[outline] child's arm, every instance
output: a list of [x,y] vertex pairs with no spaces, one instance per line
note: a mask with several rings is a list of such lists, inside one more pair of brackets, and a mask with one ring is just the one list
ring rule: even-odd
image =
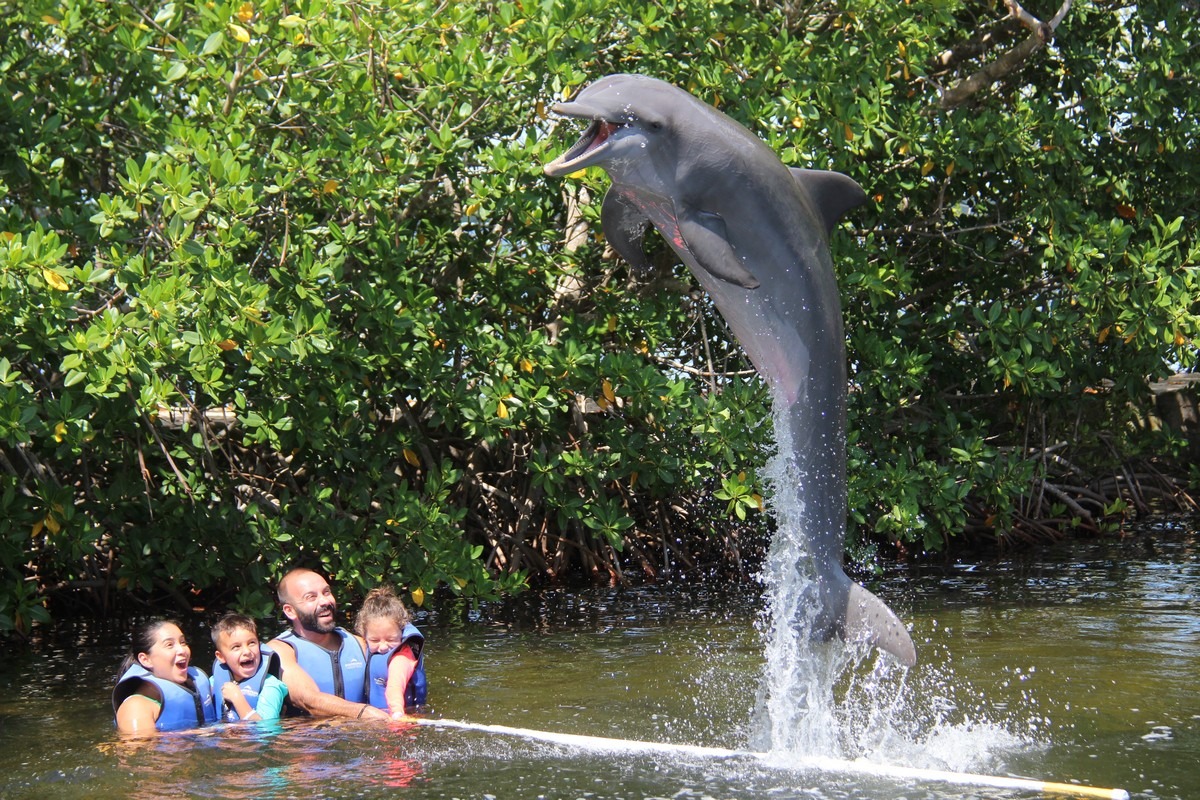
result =
[[387,679],[385,690],[385,697],[389,713],[393,719],[399,719],[405,717],[405,692],[409,681],[417,666],[417,660],[410,645],[405,645],[389,659]]
[[258,718],[262,720],[277,720],[281,716],[284,703],[288,695],[287,685],[273,676],[269,676],[261,689],[256,707]]
[[231,705],[237,713],[240,720],[249,720],[255,712],[249,704],[237,683],[231,680],[222,684],[222,693],[223,699]]

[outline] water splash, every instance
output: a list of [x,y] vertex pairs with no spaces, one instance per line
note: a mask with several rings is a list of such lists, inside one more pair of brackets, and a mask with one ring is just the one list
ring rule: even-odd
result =
[[804,505],[801,482],[791,456],[793,449],[791,429],[784,404],[776,401],[775,426],[776,449],[764,471],[768,502],[778,525],[759,577],[766,593],[762,621],[765,649],[764,673],[757,701],[757,711],[751,745],[754,749],[808,755],[841,756],[835,735],[839,728],[832,691],[836,677],[847,665],[847,648],[814,640],[812,633],[817,611],[817,579],[808,540],[803,529]]
[[938,658],[937,645],[925,642],[925,662],[910,670],[866,644],[812,637],[819,610],[816,572],[811,545],[804,529],[803,488],[792,459],[792,436],[787,412],[777,401],[774,419],[776,447],[764,470],[767,500],[778,526],[759,577],[764,589],[764,607],[759,623],[764,643],[764,663],[748,745],[784,760],[795,756],[869,760],[919,768],[973,770],[995,768],[1006,755],[1036,747],[1039,743],[1010,731],[1021,729],[1017,709],[1009,710],[1013,717],[995,722],[985,711],[959,699],[958,693],[973,694],[967,681],[952,674],[949,658]]

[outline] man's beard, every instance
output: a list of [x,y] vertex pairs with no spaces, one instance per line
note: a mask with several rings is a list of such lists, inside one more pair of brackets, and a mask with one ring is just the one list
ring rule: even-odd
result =
[[296,608],[296,618],[301,627],[310,632],[314,633],[327,634],[333,632],[336,628],[336,619],[334,615],[327,623],[321,622],[318,615],[322,610],[328,609],[335,612],[335,607],[331,605],[317,607],[312,613],[307,613]]

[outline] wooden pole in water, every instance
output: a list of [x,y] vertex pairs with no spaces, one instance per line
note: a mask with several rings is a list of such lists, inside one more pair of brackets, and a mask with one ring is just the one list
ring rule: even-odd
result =
[[[1129,793],[1122,789],[1112,789],[1026,779],[888,765],[861,760],[846,760],[827,757],[800,757],[784,766],[794,769],[946,783],[1028,791],[1051,795],[1062,795],[1109,800],[1129,800]],[[552,732],[507,726],[472,723],[455,720],[419,718],[417,722],[425,726],[476,731],[511,736],[598,751],[629,753],[665,753],[710,758],[749,758],[772,763],[777,759],[767,753],[693,745],[661,743]]]

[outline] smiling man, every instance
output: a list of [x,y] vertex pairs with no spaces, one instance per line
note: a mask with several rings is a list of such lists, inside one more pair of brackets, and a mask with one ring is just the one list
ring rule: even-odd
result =
[[298,568],[287,573],[279,583],[278,598],[283,612],[293,627],[270,642],[270,647],[278,654],[282,668],[282,678],[294,703],[312,715],[387,720],[387,713],[368,704],[366,649],[363,640],[336,624],[336,601],[327,580],[312,570]]

